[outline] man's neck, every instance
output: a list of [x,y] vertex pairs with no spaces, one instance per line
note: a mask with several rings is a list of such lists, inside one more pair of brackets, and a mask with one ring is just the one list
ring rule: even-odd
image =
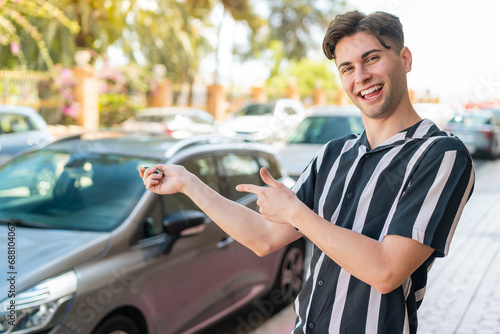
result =
[[371,150],[377,147],[399,132],[412,126],[422,119],[421,118],[412,107],[411,103],[408,103],[405,107],[401,107],[386,118],[382,119],[371,119],[362,114],[363,121],[366,131],[367,139]]

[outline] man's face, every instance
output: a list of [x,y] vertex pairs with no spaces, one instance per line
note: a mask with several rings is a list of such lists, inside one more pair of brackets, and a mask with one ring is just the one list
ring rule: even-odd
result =
[[376,37],[364,32],[360,32],[351,36],[345,37],[338,42],[335,49],[335,60],[343,87],[352,101],[362,112],[366,116],[371,119],[384,119],[390,116],[399,106],[407,91],[406,73],[411,70],[411,54],[405,46],[399,55],[391,49],[387,49],[380,44]]

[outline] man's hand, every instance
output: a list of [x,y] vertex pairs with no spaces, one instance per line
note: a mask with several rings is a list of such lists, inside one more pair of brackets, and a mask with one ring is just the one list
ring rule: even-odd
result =
[[[171,194],[181,192],[183,191],[184,183],[188,173],[183,166],[173,165],[164,165],[158,164],[154,166],[146,169],[142,168],[139,168],[139,174],[142,179],[147,189],[158,194]],[[162,172],[160,174],[157,170]]]
[[265,219],[274,223],[287,224],[292,224],[292,220],[295,210],[304,204],[296,197],[294,192],[280,182],[276,181],[266,169],[262,168],[260,171],[261,178],[269,187],[258,186],[249,184],[243,184],[236,187],[237,191],[253,193],[258,196],[257,204],[260,208],[260,212]]

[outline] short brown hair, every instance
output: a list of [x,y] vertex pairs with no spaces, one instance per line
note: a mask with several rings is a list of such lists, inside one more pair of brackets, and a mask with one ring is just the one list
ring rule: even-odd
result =
[[404,35],[402,25],[398,17],[392,14],[380,11],[372,13],[368,15],[358,11],[353,11],[337,15],[330,24],[323,41],[323,51],[328,59],[335,59],[335,48],[337,44],[343,37],[347,37],[359,32],[365,32],[376,37],[381,44],[387,49],[391,49],[391,46],[387,44],[382,37],[386,37],[393,44],[395,53],[399,54],[404,45]]

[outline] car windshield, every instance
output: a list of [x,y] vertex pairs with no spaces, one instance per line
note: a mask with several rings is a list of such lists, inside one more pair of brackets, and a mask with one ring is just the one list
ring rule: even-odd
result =
[[168,115],[136,115],[135,117],[137,121],[144,122],[159,122],[157,123],[168,122],[172,121],[175,119],[176,115],[172,114]]
[[342,137],[352,133],[360,133],[364,131],[364,127],[361,118],[358,116],[312,116],[305,119],[294,131],[290,136],[287,143],[294,144],[324,144],[333,139]]
[[247,116],[262,116],[273,115],[275,104],[252,104],[243,108],[238,111],[233,115],[234,117]]
[[143,183],[138,174],[137,169],[139,165],[152,165],[158,162],[134,157],[111,154],[101,154],[63,151],[46,149],[22,155],[0,167],[0,221],[12,219],[34,226],[41,226],[48,228],[93,231],[109,231],[118,226],[134,207],[145,190]]
[[488,125],[491,124],[491,116],[487,114],[477,114],[473,115],[458,115],[453,118],[450,122],[450,124],[455,125],[461,125],[467,127],[476,127],[484,125]]
[[167,123],[175,121],[186,122],[191,122],[205,124],[212,124],[213,120],[209,116],[201,114],[194,114],[184,113],[186,114],[178,113],[180,114],[146,115],[139,115],[135,116],[135,119],[140,122],[150,122],[163,123]]

